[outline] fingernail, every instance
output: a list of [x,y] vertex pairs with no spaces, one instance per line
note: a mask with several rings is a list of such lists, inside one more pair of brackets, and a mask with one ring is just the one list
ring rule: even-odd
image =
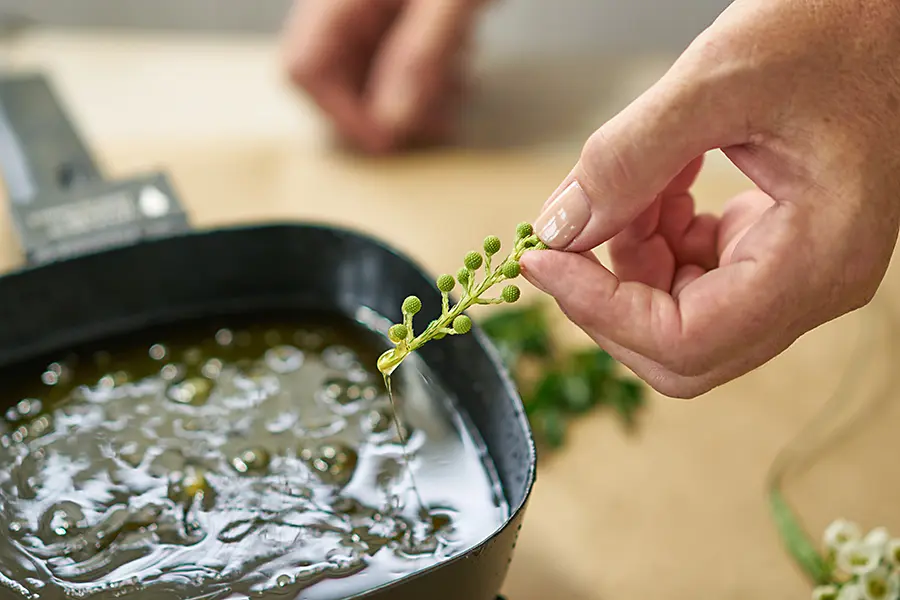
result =
[[573,181],[547,206],[535,222],[535,229],[539,238],[548,246],[555,249],[561,249],[568,245],[586,227],[591,215],[591,209],[589,200],[578,182]]

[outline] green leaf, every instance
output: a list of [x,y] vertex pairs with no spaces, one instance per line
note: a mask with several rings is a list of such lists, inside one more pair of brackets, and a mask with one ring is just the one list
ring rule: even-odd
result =
[[794,559],[816,585],[823,585],[829,583],[831,579],[831,573],[826,563],[796,519],[790,507],[779,490],[771,489],[769,496],[770,508],[777,528],[785,546]]
[[592,404],[604,404],[609,402],[609,388],[608,384],[614,377],[615,360],[603,350],[598,349],[581,352],[575,355],[572,363],[575,369],[585,377],[591,388]]
[[627,424],[631,425],[634,421],[635,414],[644,404],[644,388],[639,382],[629,379],[616,381],[609,387],[615,387],[609,397],[609,401]]
[[608,399],[608,388],[607,384],[612,374],[615,362],[608,354],[601,350],[595,349],[575,353],[569,362],[571,373],[585,382],[588,387],[589,393],[588,404],[592,406],[605,403]]
[[565,405],[565,391],[566,385],[564,375],[557,371],[550,371],[545,373],[536,386],[530,399],[531,403],[529,417],[537,435],[553,448],[561,447],[564,441],[566,424],[562,409]]
[[526,414],[529,418],[539,412],[541,407],[535,403],[533,395],[526,398],[523,398],[523,402]]
[[613,374],[616,362],[610,355],[601,349],[591,349],[578,352],[574,354],[572,360],[574,368],[578,371],[588,373],[597,378],[609,376]]
[[566,425],[564,417],[560,411],[553,407],[543,409],[536,415],[540,431],[544,440],[553,448],[558,448],[562,446],[565,440],[565,435]]
[[551,342],[549,329],[542,307],[538,304],[519,309],[505,309],[482,320],[481,327],[490,338],[497,344],[504,344],[512,350],[516,355],[527,354],[545,358],[551,354]]
[[504,362],[510,370],[517,384],[521,384],[516,369],[521,358],[527,356],[541,359],[542,366],[535,384],[526,391],[521,389],[526,412],[537,435],[554,448],[562,445],[565,435],[567,414],[583,414],[596,405],[604,403],[614,407],[628,426],[633,424],[635,412],[644,404],[643,387],[635,381],[620,381],[615,378],[616,361],[602,349],[596,348],[570,353],[564,353],[555,360],[549,328],[542,305],[536,304],[523,308],[507,309],[495,313],[481,322],[481,326],[497,347]]
[[564,394],[564,379],[562,374],[558,371],[548,370],[539,381],[534,388],[531,398],[531,403],[535,410],[539,410],[552,407],[556,408],[563,402]]
[[521,355],[521,349],[515,344],[500,339],[494,341],[502,362],[510,372],[514,370]]
[[586,375],[570,374],[565,376],[561,377],[561,393],[566,406],[571,412],[578,413],[583,413],[592,407],[594,397],[592,387],[589,379]]

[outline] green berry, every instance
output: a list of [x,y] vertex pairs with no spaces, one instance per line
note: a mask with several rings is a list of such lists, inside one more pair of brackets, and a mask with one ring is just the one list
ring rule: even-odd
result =
[[444,274],[437,278],[437,286],[440,291],[444,293],[448,293],[452,291],[455,286],[455,281],[452,275]]
[[457,273],[457,279],[462,286],[468,285],[470,274],[469,270],[465,268],[461,268]]
[[404,301],[402,305],[402,310],[405,315],[415,315],[421,310],[422,306],[421,300],[415,296],[408,296]]
[[513,285],[509,285],[504,287],[501,293],[501,296],[504,301],[508,303],[513,303],[517,301],[520,297],[521,292],[517,286]]
[[496,236],[489,236],[485,238],[483,246],[486,255],[491,256],[498,253],[501,248],[501,243],[500,239]]
[[471,330],[472,326],[472,321],[468,316],[464,315],[459,315],[454,319],[453,324],[453,328],[455,332],[459,334],[463,334],[467,333]]
[[405,340],[408,334],[408,329],[405,325],[401,324],[396,324],[391,326],[388,332],[388,336],[391,341],[395,343],[399,343],[400,341]]
[[522,222],[517,225],[516,232],[517,238],[520,239],[525,238],[533,234],[533,227],[530,223]]
[[508,279],[513,279],[519,276],[521,270],[520,266],[518,262],[514,260],[509,260],[503,265],[502,270],[503,275]]
[[482,257],[480,253],[473,251],[469,251],[466,255],[464,259],[464,263],[467,268],[473,271],[481,267],[483,261]]

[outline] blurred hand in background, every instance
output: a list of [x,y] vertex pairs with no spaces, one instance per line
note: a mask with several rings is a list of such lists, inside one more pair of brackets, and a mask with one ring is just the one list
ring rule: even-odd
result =
[[458,105],[466,84],[466,51],[483,0],[297,0],[287,22],[284,38],[285,59],[291,77],[318,105],[335,127],[342,140],[365,153],[383,153],[414,145],[445,141],[453,133]]
[[[534,226],[552,251],[527,254],[522,263],[526,278],[556,299],[564,312],[606,350],[665,395],[692,398],[766,363],[811,329],[870,302],[886,273],[900,226],[900,25],[898,0],[737,0],[692,43],[660,81],[592,135],[575,167],[548,202]],[[368,153],[388,152],[413,144],[440,141],[453,131],[455,113],[464,85],[466,48],[483,0],[306,0],[296,3],[286,31],[286,55],[291,76],[317,102],[346,141]],[[721,149],[759,188],[730,200],[721,216],[696,214],[690,190],[707,151]],[[609,241],[612,271],[600,264],[590,251]]]

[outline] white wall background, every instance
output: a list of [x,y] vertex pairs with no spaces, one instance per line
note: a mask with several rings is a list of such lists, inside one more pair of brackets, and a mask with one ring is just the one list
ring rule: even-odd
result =
[[[730,0],[495,0],[495,4],[483,25],[483,47],[488,53],[531,52],[546,53],[642,51],[676,51],[681,49],[728,4]],[[292,0],[0,0],[0,22],[8,25],[31,22],[61,26],[140,27],[179,29],[276,31]]]
[[629,52],[679,52],[730,4],[732,0],[498,0],[483,23],[483,32],[487,50],[504,53],[525,49],[543,54],[548,53],[568,54],[589,51],[608,53]]

